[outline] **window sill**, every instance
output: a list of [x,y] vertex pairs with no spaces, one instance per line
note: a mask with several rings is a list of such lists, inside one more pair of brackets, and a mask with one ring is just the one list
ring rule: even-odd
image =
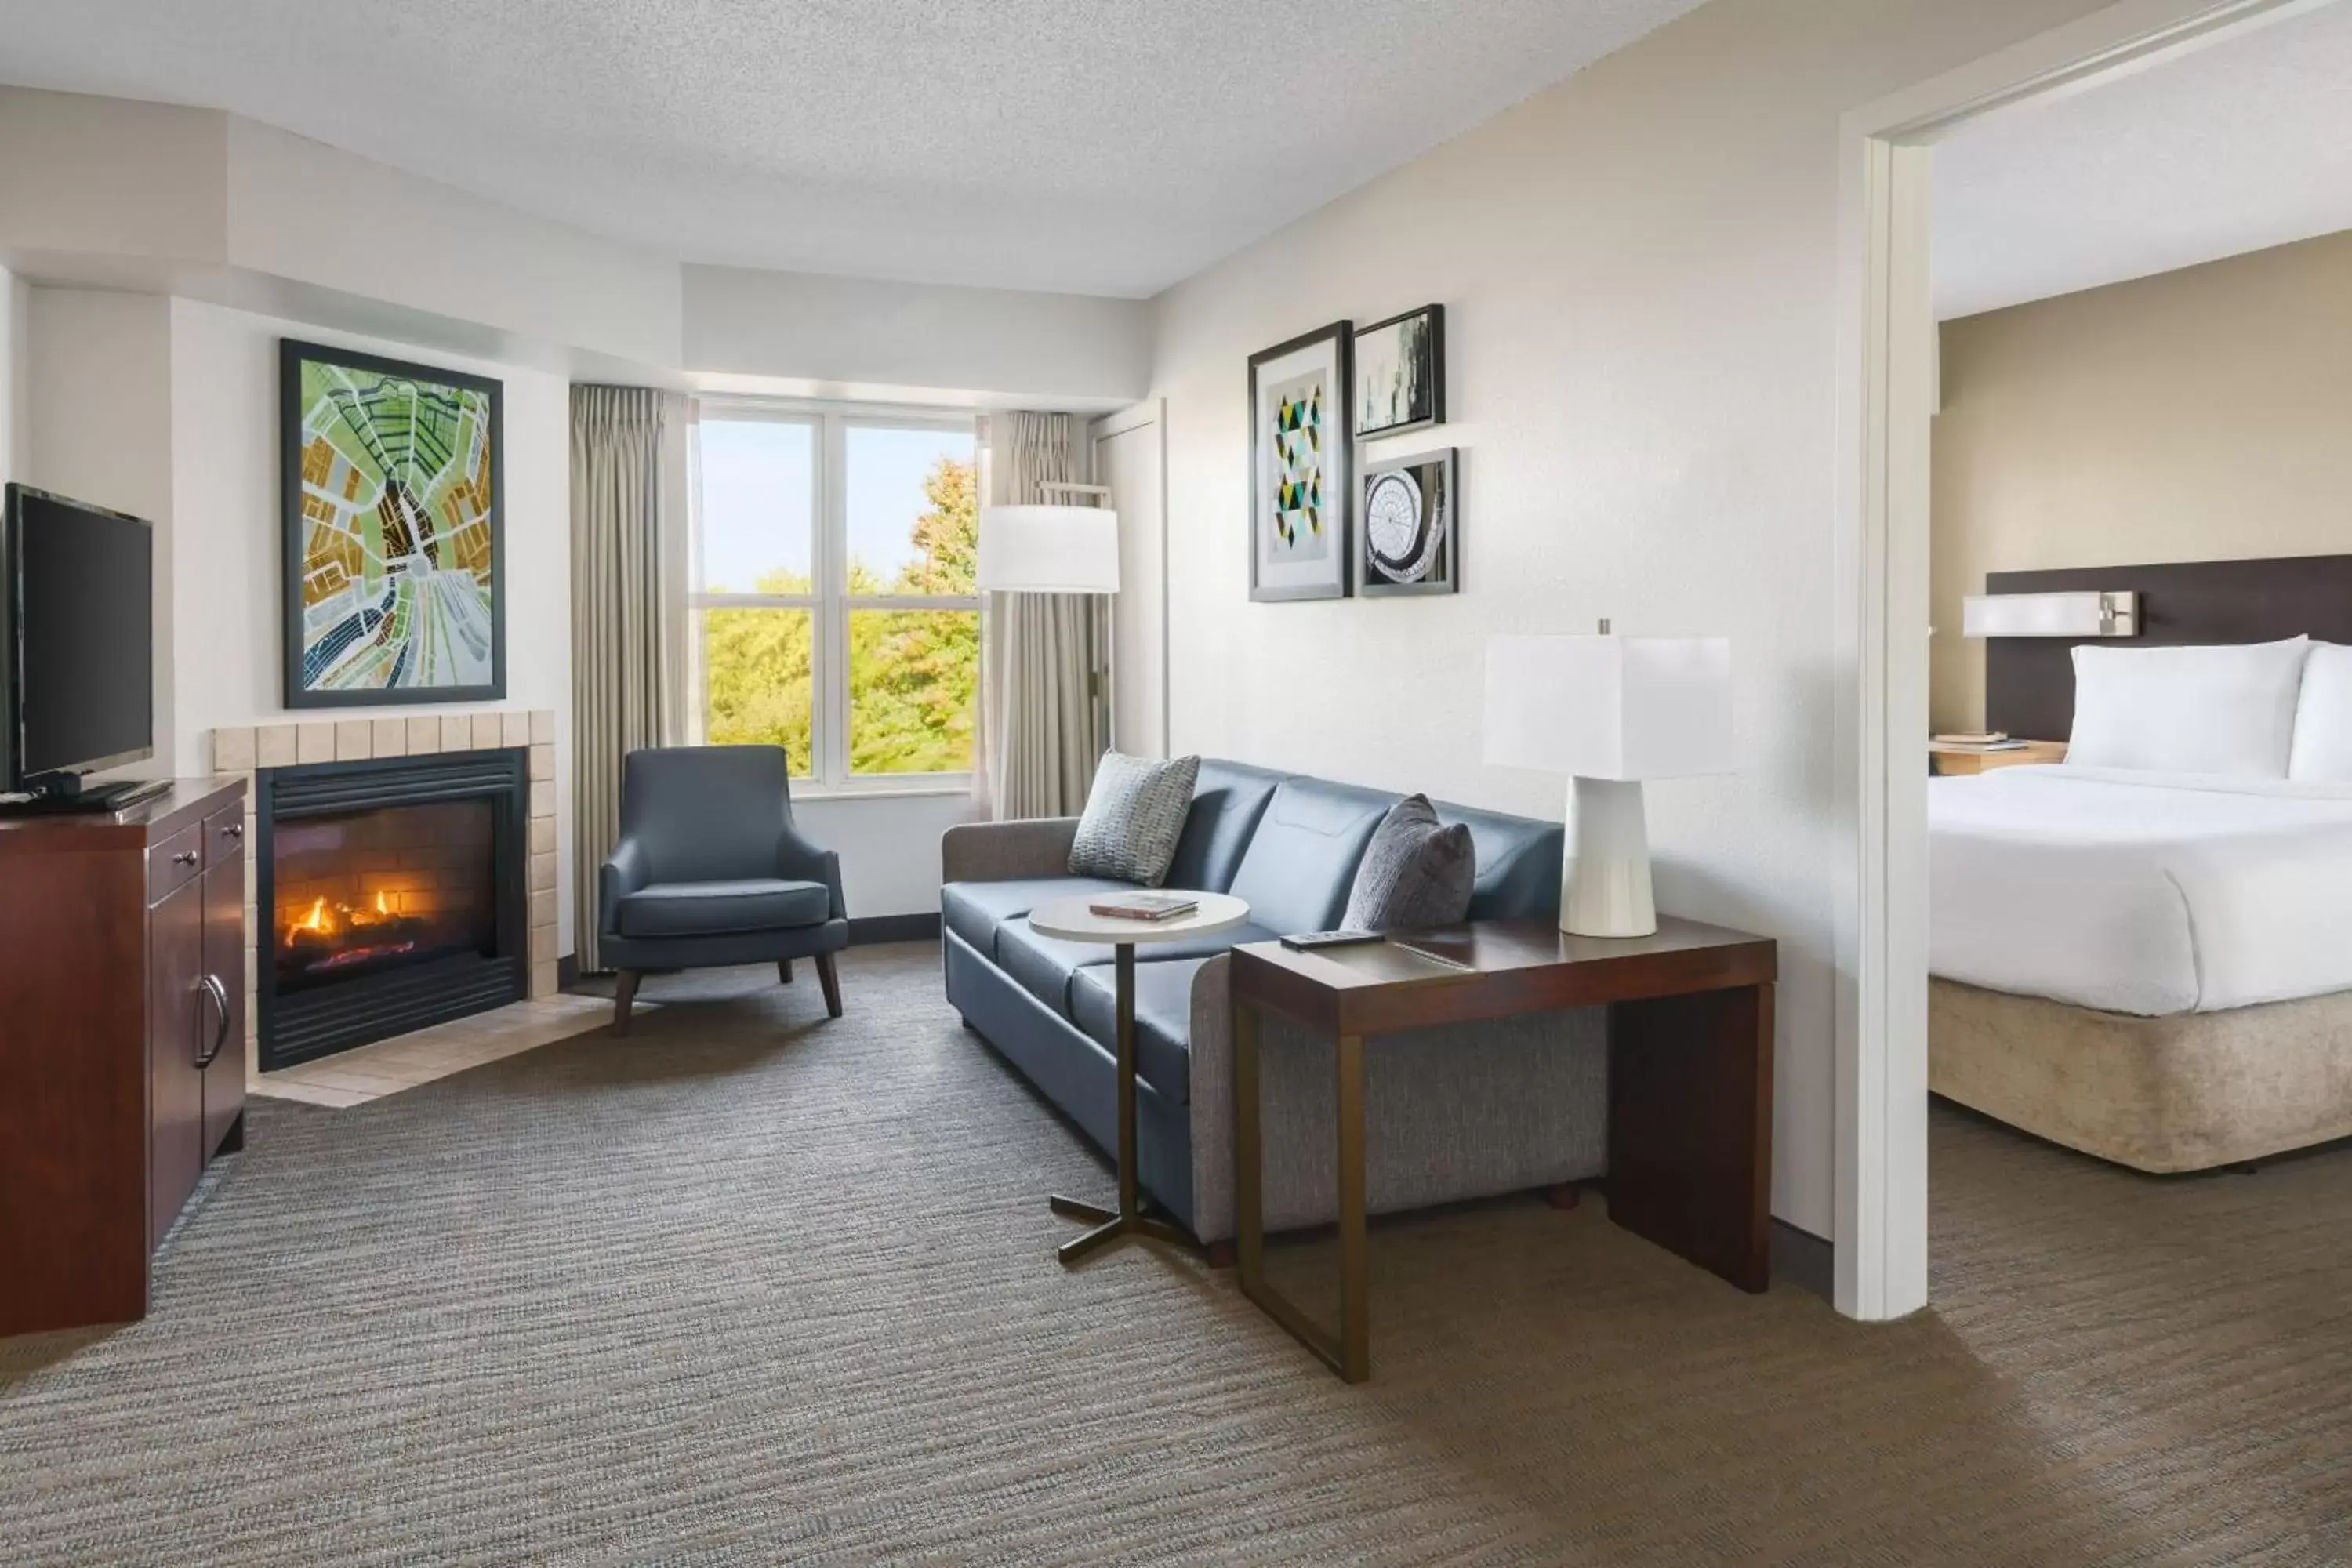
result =
[[796,782],[792,795],[795,805],[804,802],[881,801],[969,796],[972,790],[968,779],[952,782],[929,782],[900,785],[873,784],[826,787],[810,784],[803,788]]

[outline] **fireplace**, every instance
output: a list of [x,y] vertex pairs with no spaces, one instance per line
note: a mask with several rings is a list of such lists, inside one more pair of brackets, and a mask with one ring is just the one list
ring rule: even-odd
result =
[[528,752],[517,748],[264,769],[256,779],[257,878],[257,1048],[262,1069],[280,1068],[521,999],[528,991],[526,863]]

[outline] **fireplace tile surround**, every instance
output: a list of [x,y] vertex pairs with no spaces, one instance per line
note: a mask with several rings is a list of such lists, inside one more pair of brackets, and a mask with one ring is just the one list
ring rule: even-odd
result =
[[[313,763],[365,760],[501,748],[528,748],[528,995],[534,999],[557,995],[556,910],[556,826],[554,784],[554,715],[551,710],[499,710],[401,718],[280,722],[213,729],[208,736],[212,772],[242,775],[247,781],[247,842],[256,842],[254,773],[259,769]],[[248,1079],[258,1079],[257,1013],[253,994],[257,979],[257,962],[268,959],[254,948],[261,929],[255,906],[257,874],[255,857],[247,858],[247,1057]]]

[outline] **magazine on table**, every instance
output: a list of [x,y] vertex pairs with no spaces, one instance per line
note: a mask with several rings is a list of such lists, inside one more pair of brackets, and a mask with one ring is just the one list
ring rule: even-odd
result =
[[1198,898],[1181,893],[1139,892],[1135,894],[1109,896],[1089,904],[1090,911],[1099,917],[1155,922],[1176,919],[1194,911],[1198,907]]

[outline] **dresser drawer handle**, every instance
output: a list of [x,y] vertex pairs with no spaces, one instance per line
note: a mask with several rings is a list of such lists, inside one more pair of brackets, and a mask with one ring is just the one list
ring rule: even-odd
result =
[[225,825],[220,830],[223,837],[233,839],[241,839],[245,830],[242,823]]
[[230,1005],[225,984],[215,974],[206,973],[197,983],[198,989],[212,1000],[217,1011],[218,1022],[214,1037],[208,1047],[200,1053],[194,1065],[199,1070],[208,1068],[218,1057],[226,1041],[231,1020]]
[[197,863],[199,857],[197,851],[191,849],[174,853],[172,858],[174,864],[193,866]]

